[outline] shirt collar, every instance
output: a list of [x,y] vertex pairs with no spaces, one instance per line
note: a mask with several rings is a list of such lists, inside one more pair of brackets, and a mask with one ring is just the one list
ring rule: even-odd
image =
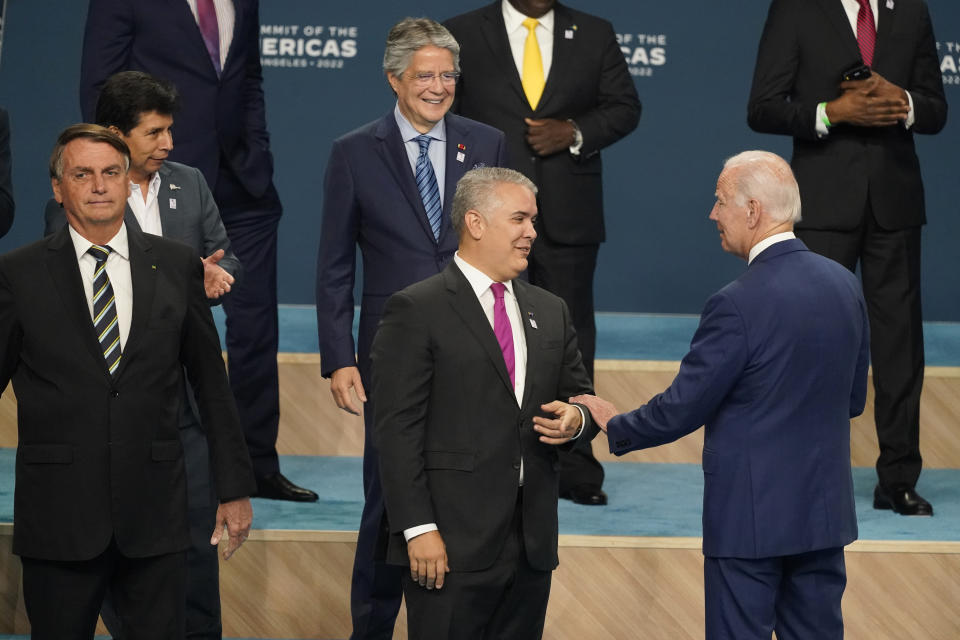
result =
[[[519,28],[523,28],[522,23],[528,17],[517,9],[507,0],[502,0],[502,8],[503,16],[507,33],[512,33]],[[555,10],[551,8],[546,14],[537,19],[542,27],[546,28],[551,34],[553,31]]]
[[[124,222],[114,237],[105,244],[110,246],[111,250],[116,253],[125,260],[129,260],[129,247],[127,230]],[[82,258],[94,244],[79,234],[72,226],[68,225],[69,232],[73,243],[78,260]]]
[[762,252],[774,244],[784,241],[797,238],[792,231],[787,231],[770,236],[762,240],[752,247],[749,253],[748,262],[748,266]]
[[[161,181],[160,172],[158,171],[153,174],[153,176],[148,183],[148,193],[155,195],[159,193],[159,189],[161,185]],[[139,194],[140,190],[140,186],[138,183],[131,181],[131,194],[135,189]]]
[[[491,278],[475,267],[471,265],[462,258],[458,251],[454,256],[454,260],[461,271],[467,279],[478,298],[483,294],[490,289],[490,285],[494,282]],[[512,281],[503,282],[507,291],[513,296]]]
[[[413,140],[422,134],[416,130],[399,110],[399,105],[397,104],[394,110],[394,114],[396,122],[400,131],[401,138],[405,143]],[[425,134],[436,140],[442,141],[446,141],[445,130],[445,119],[441,119],[436,123],[432,129]]]

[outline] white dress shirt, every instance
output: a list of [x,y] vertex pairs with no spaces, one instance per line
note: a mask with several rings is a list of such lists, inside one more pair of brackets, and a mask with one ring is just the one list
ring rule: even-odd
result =
[[[445,129],[445,120],[441,119],[430,131],[425,134],[432,138],[428,151],[428,156],[434,171],[438,184],[441,206],[443,207],[445,191],[446,140]],[[412,174],[416,176],[416,165],[420,152],[419,142],[414,139],[421,135],[400,112],[398,104],[393,111],[411,167]]]
[[159,172],[155,172],[148,183],[146,200],[143,195],[139,184],[131,181],[131,188],[128,203],[142,231],[159,236],[163,236],[158,202],[158,198],[161,182]]
[[[131,324],[133,295],[127,230],[124,223],[117,233],[107,244],[112,250],[106,261],[106,271],[114,293],[118,322],[121,351],[125,347]],[[95,258],[86,252],[94,245],[69,226],[69,232],[76,252],[86,299],[92,322],[94,317],[93,308],[93,280],[96,263]]]
[[748,259],[748,265],[761,253],[770,246],[776,243],[796,238],[795,234],[791,231],[787,231],[770,236],[760,241],[750,249]]
[[[224,67],[229,49],[232,42],[235,20],[235,9],[233,4],[233,0],[213,0],[218,25],[219,39],[220,61],[221,70]],[[199,21],[197,6],[197,0],[186,0],[193,14],[195,20]]]

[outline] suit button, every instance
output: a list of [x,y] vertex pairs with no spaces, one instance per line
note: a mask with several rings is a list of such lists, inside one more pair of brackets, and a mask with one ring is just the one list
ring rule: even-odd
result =
[[113,390],[110,395],[111,395],[112,398],[117,398],[119,397],[119,393],[117,390]]
[[513,467],[515,470],[519,470],[521,467],[520,463],[518,462],[516,463],[514,463]]

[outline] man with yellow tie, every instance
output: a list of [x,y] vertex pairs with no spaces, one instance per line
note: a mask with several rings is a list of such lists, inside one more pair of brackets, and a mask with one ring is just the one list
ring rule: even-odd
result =
[[[496,0],[492,5],[449,19],[445,25],[461,45],[461,75],[452,111],[493,126],[506,133],[508,166],[523,173],[539,187],[537,234],[528,272],[531,282],[561,297],[568,304],[587,371],[592,379],[596,336],[594,320],[593,279],[600,242],[605,239],[600,150],[629,134],[638,124],[641,104],[610,22],[547,0]],[[582,504],[604,505],[608,498],[602,490],[603,470],[589,448],[561,453],[560,496]]]

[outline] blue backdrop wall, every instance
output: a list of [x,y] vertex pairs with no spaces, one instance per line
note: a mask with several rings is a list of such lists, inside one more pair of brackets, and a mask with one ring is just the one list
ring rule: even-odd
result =
[[[715,179],[724,158],[746,148],[765,148],[788,156],[791,142],[784,137],[755,134],[746,126],[746,106],[756,49],[769,0],[745,0],[736,4],[699,1],[681,3],[614,0],[571,0],[566,4],[610,19],[618,33],[643,104],[641,123],[633,134],[604,152],[608,242],[602,247],[597,274],[597,308],[604,311],[698,313],[707,295],[740,273],[744,264],[720,250],[715,227],[707,218],[712,202]],[[366,0],[361,3],[305,0],[261,0],[261,46],[269,122],[277,168],[276,182],[286,209],[281,225],[280,300],[285,303],[312,303],[315,259],[321,212],[321,181],[332,139],[392,109],[393,98],[380,69],[384,38],[390,26],[405,15],[425,15],[442,20],[481,5],[484,0]],[[11,112],[17,218],[11,233],[0,241],[0,251],[37,239],[42,229],[41,207],[51,193],[45,167],[56,132],[79,119],[77,93],[79,54],[87,4],[81,0],[9,0],[0,69],[0,103]],[[917,137],[926,186],[929,222],[924,232],[923,293],[926,320],[960,321],[960,250],[960,172],[956,154],[960,135],[960,4],[955,0],[928,0],[936,33],[947,95],[955,111],[940,135]]]

